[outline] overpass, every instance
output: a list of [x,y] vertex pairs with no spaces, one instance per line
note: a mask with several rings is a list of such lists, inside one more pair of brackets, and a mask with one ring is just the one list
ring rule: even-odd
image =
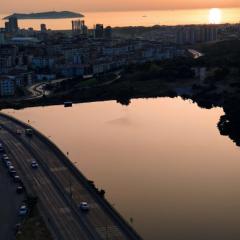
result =
[[[0,131],[0,138],[7,150],[12,162],[14,163],[25,186],[30,193],[37,196],[39,200],[38,205],[40,212],[55,239],[64,240],[83,240],[87,239],[96,240],[129,240],[127,239],[140,240],[141,238],[132,228],[98,192],[93,187],[84,176],[61,151],[57,146],[37,130],[26,124],[16,119],[5,114],[0,113],[0,123],[2,127]],[[90,207],[90,211],[86,213],[79,211],[79,203],[84,201],[88,202]],[[39,168],[36,172],[30,168],[32,159],[35,159],[39,164]],[[26,127],[33,129],[33,136],[31,137],[24,135]],[[21,130],[23,134],[18,135],[16,130]]]

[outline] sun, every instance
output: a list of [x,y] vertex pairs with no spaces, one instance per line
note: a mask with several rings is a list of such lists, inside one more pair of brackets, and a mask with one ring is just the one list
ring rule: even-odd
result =
[[220,24],[221,22],[221,10],[218,8],[213,8],[209,10],[209,23],[212,24]]

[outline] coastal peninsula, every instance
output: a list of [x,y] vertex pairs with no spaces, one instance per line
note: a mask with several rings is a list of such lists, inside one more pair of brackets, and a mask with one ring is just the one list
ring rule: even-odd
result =
[[2,19],[6,20],[13,17],[21,20],[28,19],[56,19],[73,18],[81,18],[85,16],[83,14],[68,11],[64,11],[58,12],[54,11],[50,11],[50,12],[30,13],[31,14],[15,13],[13,14],[5,17]]

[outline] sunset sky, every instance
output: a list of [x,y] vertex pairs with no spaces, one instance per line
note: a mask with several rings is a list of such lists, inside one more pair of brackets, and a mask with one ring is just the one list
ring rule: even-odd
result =
[[40,11],[53,10],[59,10],[86,11],[101,11],[142,10],[176,9],[195,8],[209,8],[216,7],[220,8],[227,7],[240,7],[240,0],[190,0],[186,1],[180,0],[134,0],[128,1],[130,0],[0,0],[0,9],[1,13],[18,12]]

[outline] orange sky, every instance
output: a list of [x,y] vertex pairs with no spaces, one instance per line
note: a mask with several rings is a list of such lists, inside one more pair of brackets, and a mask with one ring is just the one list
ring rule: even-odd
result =
[[240,7],[240,0],[190,0],[186,1],[180,0],[134,0],[128,1],[130,0],[0,0],[0,9],[1,13],[24,12],[35,11],[58,10],[68,10],[84,12],[85,11],[93,11],[130,10],[145,10],[174,9],[183,8],[209,8],[216,7],[220,8],[225,7]]

